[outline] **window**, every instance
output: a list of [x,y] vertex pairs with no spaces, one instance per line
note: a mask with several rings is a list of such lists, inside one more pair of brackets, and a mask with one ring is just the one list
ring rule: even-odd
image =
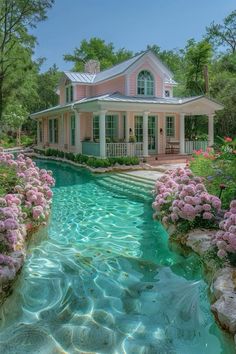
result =
[[135,133],[136,141],[139,142],[143,142],[143,117],[141,116],[135,116]]
[[54,119],[49,119],[49,143],[56,144],[58,143],[58,119],[56,118]]
[[139,95],[150,96],[154,96],[154,81],[153,77],[149,71],[143,70],[138,74],[137,85],[137,94]]
[[167,116],[166,119],[166,136],[169,137],[175,137],[175,117],[173,116]]
[[94,118],[93,116],[93,140],[98,140],[99,138],[99,116],[95,116]]
[[[113,115],[107,115],[106,118],[106,138],[108,138],[112,141],[114,141],[115,138],[116,140],[117,134],[117,116]],[[94,140],[98,140],[99,138],[99,116],[95,116],[93,119],[93,138]]]
[[106,118],[106,138],[108,138],[112,141],[114,141],[115,138],[116,140],[117,134],[117,116],[113,115],[107,115]]
[[170,97],[170,91],[169,90],[165,90],[165,97]]
[[75,146],[75,115],[72,115],[71,118],[71,139],[70,141],[72,146]]
[[74,89],[72,85],[68,85],[70,86],[66,86],[66,103],[73,102],[74,99],[73,95],[74,97],[74,92],[73,88]]
[[43,140],[43,130],[42,121],[39,121],[38,127],[39,129],[39,142],[42,142]]

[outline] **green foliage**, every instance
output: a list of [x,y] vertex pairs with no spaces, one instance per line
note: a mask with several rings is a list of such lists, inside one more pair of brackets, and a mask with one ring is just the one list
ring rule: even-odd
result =
[[228,209],[230,203],[232,199],[236,198],[236,154],[233,153],[226,150],[221,149],[221,154],[212,154],[212,157],[204,157],[204,154],[194,155],[194,159],[190,163],[190,167],[194,174],[205,178],[204,183],[209,193],[221,197],[222,205],[224,209]]
[[[15,96],[19,96],[21,90],[25,86],[30,85],[30,81],[28,80],[28,74],[33,66],[32,60],[33,48],[36,42],[36,38],[32,35],[29,34],[29,27],[35,27],[38,22],[46,19],[46,10],[51,7],[54,1],[52,0],[2,0],[0,3],[0,122],[2,119],[2,114],[7,102]],[[23,97],[21,97],[22,101],[21,102],[23,105]],[[23,96],[24,96],[24,90],[22,90]]]
[[17,171],[13,168],[8,166],[1,165],[0,168],[0,196],[4,196],[6,194],[14,192],[14,186],[18,184],[18,178],[16,172]]
[[122,48],[115,52],[113,43],[107,43],[103,40],[96,37],[92,37],[89,41],[85,40],[85,39],[81,41],[80,48],[76,47],[73,54],[64,54],[64,60],[74,63],[73,70],[83,72],[84,70],[84,65],[87,61],[92,59],[100,61],[100,66],[101,70],[105,69],[119,63],[132,57],[133,53]]
[[216,47],[225,46],[230,49],[230,51],[234,53],[236,50],[236,10],[234,10],[223,20],[223,24],[217,24],[214,22],[208,27],[207,28],[207,37]]
[[64,152],[57,149],[48,148],[45,150],[34,149],[36,153],[43,154],[46,156],[52,156],[57,157],[64,158],[68,160],[73,161],[80,164],[85,164],[91,167],[97,168],[100,167],[105,167],[114,166],[115,164],[126,165],[138,165],[140,160],[136,157],[118,157],[103,159],[95,157],[90,157],[86,155],[79,154],[75,154],[71,152]]

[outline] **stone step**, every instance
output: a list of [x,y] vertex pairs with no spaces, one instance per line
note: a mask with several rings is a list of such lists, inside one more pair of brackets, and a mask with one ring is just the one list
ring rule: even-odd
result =
[[115,180],[120,180],[120,181],[139,186],[149,189],[154,189],[154,187],[155,181],[154,181],[144,178],[126,173],[119,173],[112,176]]

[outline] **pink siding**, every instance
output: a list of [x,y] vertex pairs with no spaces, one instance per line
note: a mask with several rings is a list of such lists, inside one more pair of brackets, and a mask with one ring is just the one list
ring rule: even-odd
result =
[[60,105],[61,105],[65,104],[65,86],[61,85],[60,88],[60,92],[59,101]]
[[81,131],[80,135],[81,137],[81,141],[82,141],[86,138],[92,138],[92,113],[81,113],[80,127]]
[[132,96],[137,96],[137,77],[140,71],[145,70],[147,70],[151,72],[154,77],[155,85],[154,91],[154,95],[158,97],[162,97],[163,95],[163,81],[159,72],[158,72],[147,58],[146,61],[139,66],[133,71],[131,73],[128,78],[129,80],[128,90],[127,95]]
[[123,76],[110,80],[100,84],[94,85],[92,88],[92,96],[115,92],[119,92],[123,94],[125,94],[125,77]]
[[79,100],[85,97],[86,97],[86,86],[84,85],[78,85],[75,87],[74,94],[74,100]]

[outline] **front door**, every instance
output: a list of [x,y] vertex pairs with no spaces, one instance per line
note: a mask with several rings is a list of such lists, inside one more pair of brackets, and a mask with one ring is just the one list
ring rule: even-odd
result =
[[157,128],[156,130],[157,121],[157,117],[155,116],[149,116],[148,119],[148,151],[150,155],[158,153],[157,152],[157,147],[156,134]]

